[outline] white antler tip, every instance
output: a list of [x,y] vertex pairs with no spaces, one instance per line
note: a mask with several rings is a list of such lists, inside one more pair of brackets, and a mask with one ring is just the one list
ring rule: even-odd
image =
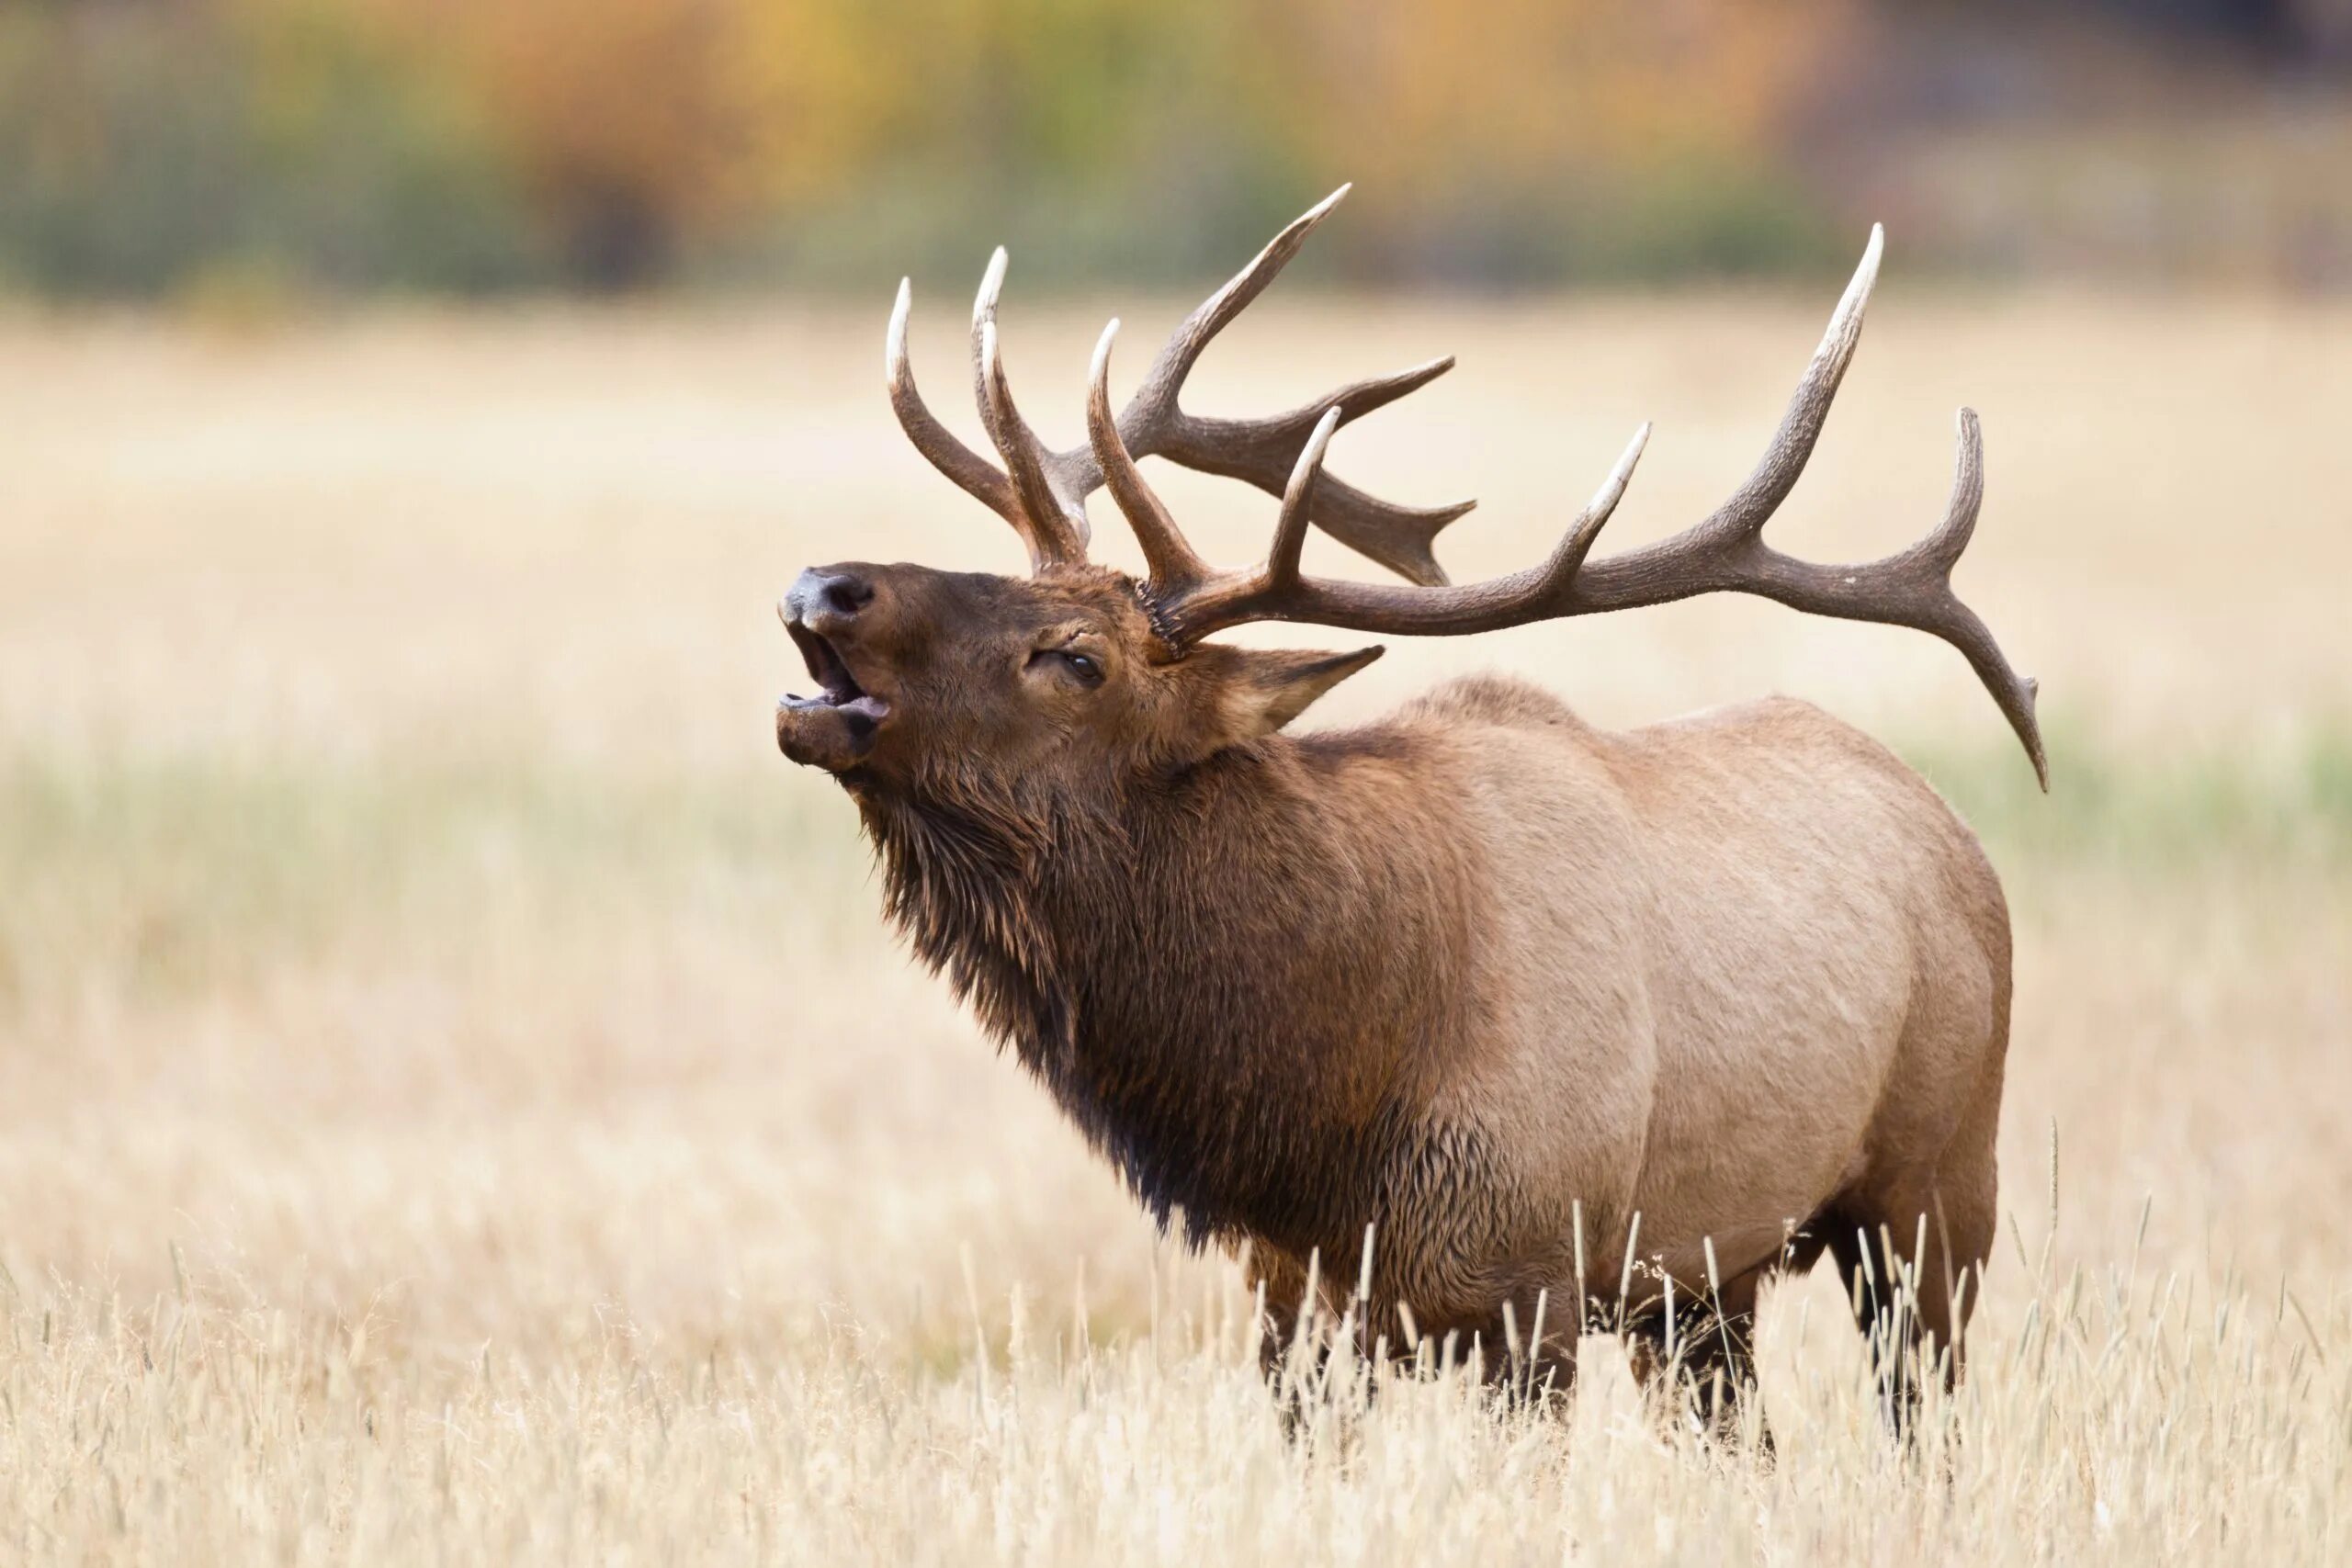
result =
[[1121,325],[1120,320],[1114,316],[1107,323],[1100,336],[1092,356],[1090,380],[1095,389],[1106,389],[1109,360],[1113,345]]
[[1862,257],[1857,267],[1855,284],[1865,297],[1873,285],[1882,262],[1884,245],[1884,232],[1883,224],[1874,223]]
[[1329,444],[1342,419],[1342,409],[1336,402],[1322,414],[1302,450],[1298,464],[1298,471],[1303,474],[1319,467]]
[[1640,426],[1595,495],[1589,510],[1594,520],[1592,526],[1596,531],[1599,524],[1605,521],[1626,489],[1634,468],[1645,450],[1653,428],[1648,421]]
[[1874,224],[1869,243],[1833,316],[1816,355],[1835,359],[1839,376],[1858,340],[1862,314],[1875,284],[1883,252],[1883,226]]
[[1345,183],[1313,206],[1294,223],[1292,232],[1310,229],[1317,224],[1345,198],[1352,187],[1351,183]]
[[992,316],[1002,285],[1009,259],[1007,250],[1000,245],[994,251],[986,269],[975,301],[974,317],[976,326],[985,318]]
[[910,278],[901,278],[886,333],[886,373],[894,384],[899,378],[907,361],[906,339],[911,307]]
[[1286,551],[1292,566],[1296,565],[1296,539],[1284,540],[1293,525],[1302,537],[1306,520],[1297,513],[1318,472],[1329,442],[1340,421],[1342,410],[1336,403],[1326,410],[1299,452],[1283,493],[1283,521],[1278,525],[1277,559]]

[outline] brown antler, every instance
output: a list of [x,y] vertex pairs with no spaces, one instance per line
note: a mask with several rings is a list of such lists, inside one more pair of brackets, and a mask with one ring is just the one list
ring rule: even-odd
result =
[[[2036,683],[2015,673],[1983,621],[1953,594],[1950,577],[1973,530],[1983,494],[1981,433],[1973,411],[1960,411],[1957,468],[1945,519],[1928,536],[1902,552],[1862,565],[1821,565],[1788,557],[1762,542],[1761,530],[1793,487],[1812,451],[1854,348],[1882,254],[1883,232],[1874,227],[1866,253],[1761,461],[1747,481],[1709,517],[1668,539],[1593,564],[1585,558],[1624,490],[1649,433],[1645,425],[1544,564],[1478,584],[1404,588],[1302,577],[1297,571],[1296,525],[1287,502],[1268,563],[1253,570],[1212,575],[1202,567],[1120,448],[1125,425],[1108,422],[1105,383],[1110,332],[1098,350],[1090,422],[1096,454],[1154,563],[1148,595],[1164,633],[1180,647],[1242,621],[1282,620],[1403,635],[1464,635],[1547,619],[1646,606],[1712,592],[1754,592],[1807,613],[1905,626],[1932,633],[1962,651],[2012,725],[2046,790],[2047,765],[2035,715]],[[1291,483],[1293,496],[1311,493],[1318,443],[1308,443]]]
[[[1314,228],[1348,192],[1345,185],[1283,231],[1257,257],[1187,317],[1170,335],[1116,423],[1125,450],[1133,459],[1154,455],[1200,471],[1244,480],[1274,494],[1283,493],[1298,458],[1328,410],[1346,423],[1411,392],[1453,367],[1451,355],[1390,376],[1366,378],[1287,413],[1241,421],[1193,415],[1178,405],[1183,382],[1209,343],[1274,279]],[[1038,569],[1083,559],[1089,534],[1084,499],[1106,479],[1093,442],[1059,453],[1047,448],[1021,417],[1012,400],[998,352],[995,320],[1007,256],[1001,247],[990,260],[976,301],[973,326],[974,385],[984,425],[1006,467],[1001,471],[958,439],[931,413],[916,389],[905,344],[911,286],[902,281],[887,337],[889,399],[907,435],[935,468],[1015,526]],[[1411,508],[1379,500],[1331,476],[1313,485],[1313,522],[1342,542],[1418,585],[1442,585],[1447,581],[1431,552],[1436,533],[1476,504],[1467,501],[1436,508]]]

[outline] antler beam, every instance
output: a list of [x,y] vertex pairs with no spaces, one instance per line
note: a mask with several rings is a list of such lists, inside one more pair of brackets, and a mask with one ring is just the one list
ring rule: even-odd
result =
[[1647,606],[1714,592],[1756,593],[1809,614],[1913,627],[1950,642],[1966,657],[2016,731],[2046,790],[2049,773],[2035,711],[2037,683],[2016,673],[1983,621],[1955,596],[1950,576],[1973,534],[1983,495],[1982,435],[1974,412],[1960,411],[1956,474],[1945,518],[1927,537],[1902,552],[1863,565],[1819,565],[1785,555],[1764,543],[1760,532],[1792,489],[1809,458],[1855,347],[1883,251],[1883,231],[1875,227],[1864,255],[1760,462],[1747,481],[1707,518],[1664,541],[1595,563],[1585,558],[1622,495],[1649,433],[1645,425],[1598,493],[1543,565],[1473,585],[1401,587],[1301,577],[1294,570],[1214,575],[1193,570],[1150,584],[1155,612],[1171,642],[1186,646],[1220,628],[1253,620],[1290,621],[1399,635],[1464,635],[1544,620]]

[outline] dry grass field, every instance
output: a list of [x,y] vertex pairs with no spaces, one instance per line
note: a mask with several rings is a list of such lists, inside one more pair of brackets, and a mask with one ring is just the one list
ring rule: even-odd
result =
[[[2004,1145],[2007,1222],[1968,1381],[1914,1461],[1884,1441],[1835,1285],[1792,1281],[1767,1307],[1764,1363],[1779,1461],[1710,1450],[1644,1405],[1606,1347],[1563,1418],[1492,1413],[1460,1382],[1402,1385],[1293,1446],[1258,1382],[1237,1269],[1159,1239],[1032,1088],[893,946],[846,802],[775,754],[769,704],[799,671],[769,606],[802,563],[857,556],[1012,570],[1014,541],[903,446],[879,394],[885,289],[854,304],[451,316],[400,311],[256,330],[106,317],[0,317],[0,1556],[15,1562],[2017,1562],[2352,1561],[2352,310],[2245,299],[1940,297],[1905,289],[1899,250],[1828,436],[1774,537],[1818,558],[1894,548],[1941,515],[1955,404],[1984,414],[1990,496],[1962,586],[2043,686],[2055,787],[2048,798],[1959,658],[1915,634],[1807,621],[1759,601],[1715,602],[1462,642],[1403,644],[1312,716],[1340,725],[1461,669],[1523,671],[1619,724],[1777,689],[1819,700],[1902,747],[1984,830],[2017,911],[2020,984]],[[1831,296],[1464,305],[1335,302],[1278,289],[1201,367],[1195,405],[1247,412],[1452,347],[1455,376],[1339,439],[1333,469],[1414,499],[1484,496],[1441,551],[1460,578],[1532,559],[1645,416],[1660,428],[1613,530],[1621,546],[1687,523],[1746,472],[1826,317]],[[1005,320],[1015,385],[1049,436],[1076,434],[1086,354],[1109,302],[1030,303],[1015,269]],[[1185,476],[1167,491],[1221,556],[1261,549],[1265,498]],[[959,385],[963,278],[918,280],[916,360],[935,397]],[[1138,344],[1178,308],[1119,301]]]

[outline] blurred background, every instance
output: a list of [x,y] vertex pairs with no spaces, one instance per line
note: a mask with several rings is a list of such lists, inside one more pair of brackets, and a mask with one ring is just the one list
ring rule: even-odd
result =
[[1958,276],[2211,280],[2322,289],[2352,285],[2352,6],[2342,0],[1472,0],[1439,6],[1401,0],[15,0],[0,21],[0,286],[41,296],[153,299],[827,283],[871,288],[875,276],[955,259],[1001,235],[1048,280],[1186,281],[1220,265],[1332,186],[1337,166],[1363,187],[1347,224],[1306,265],[1328,279],[1466,289],[1817,271],[1838,265],[1869,220],[1896,226],[1918,266]]
[[[1079,438],[1089,349],[1118,312],[1123,393],[1160,333],[1306,206],[1349,180],[1355,191],[1193,375],[1188,407],[1250,414],[1450,351],[1459,369],[1337,438],[1332,470],[1404,502],[1482,501],[1438,546],[1458,581],[1537,560],[1645,418],[1658,428],[1602,553],[1702,516],[1757,461],[1874,220],[1889,246],[1859,358],[1774,543],[1820,561],[1896,550],[1942,516],[1957,405],[1984,414],[1988,499],[1958,585],[2041,689],[2054,783],[2048,797],[1962,660],[1932,639],[1725,597],[1471,639],[1402,640],[1304,722],[1355,723],[1457,671],[1509,670],[1620,726],[1783,690],[1860,722],[1924,770],[1984,833],[2016,913],[2019,977],[1984,1399],[2044,1437],[2000,1445],[1936,1524],[2096,1554],[2157,1559],[2232,1506],[2246,1550],[2352,1531],[2339,1391],[2352,1359],[2352,5],[2343,0],[0,0],[0,1556],[109,1562],[130,1529],[162,1561],[325,1560],[352,1540],[466,1561],[664,1560],[729,1520],[900,1562],[1049,1496],[984,1456],[1066,1451],[990,1422],[989,1356],[1088,1334],[1159,1358],[1102,1404],[1134,1433],[1146,1493],[1205,1498],[1183,1467],[1239,1451],[1199,1415],[1176,1314],[1242,1343],[1231,1266],[1182,1255],[890,937],[848,802],[775,752],[771,703],[805,676],[770,607],[803,564],[855,557],[1017,571],[1014,536],[924,466],[890,421],[879,357],[893,288],[914,277],[913,355],[936,410],[967,436],[965,307],[992,245],[1011,246],[1004,352],[1026,415],[1057,445]],[[1659,1496],[1722,1501],[1688,1540],[1787,1529],[1774,1556],[1885,1561],[1856,1495],[1787,1465],[1777,1514],[1648,1453],[1636,1422],[1591,1475],[1594,1541],[1653,1517],[1604,1501],[1623,1465],[1652,1465]],[[1867,1408],[1818,1370],[1860,1365],[1825,1278],[1766,1320],[1775,1416],[1843,1432],[1839,1476],[1895,1478]],[[1214,1396],[1254,1457],[1226,1546],[1316,1536],[1238,1348]],[[2015,1353],[2076,1266],[2099,1274],[2134,1347],[2129,1409],[2096,1335],[2060,1394]],[[1155,466],[1155,481],[1213,559],[1254,558],[1273,511],[1255,491]],[[1439,1465],[1365,1472],[1366,1496],[1446,1539],[1485,1518]],[[2263,1324],[2266,1371],[2213,1349],[2188,1380],[2151,1325],[2158,1291],[2181,1321]],[[1487,1486],[1505,1529],[1544,1529],[1523,1475]],[[2166,1440],[2186,1388],[2212,1391],[2214,1440]],[[1199,1561],[1219,1540],[1167,1527],[1135,1555]],[[1070,1495],[1112,1474],[1071,1437]],[[1048,1365],[1026,1398],[1090,1403]],[[1311,570],[1375,575],[1318,537]],[[1139,560],[1104,505],[1098,553]],[[2263,1432],[2258,1485],[2223,1472]],[[1285,1497],[1303,1537],[1257,1533]]]

